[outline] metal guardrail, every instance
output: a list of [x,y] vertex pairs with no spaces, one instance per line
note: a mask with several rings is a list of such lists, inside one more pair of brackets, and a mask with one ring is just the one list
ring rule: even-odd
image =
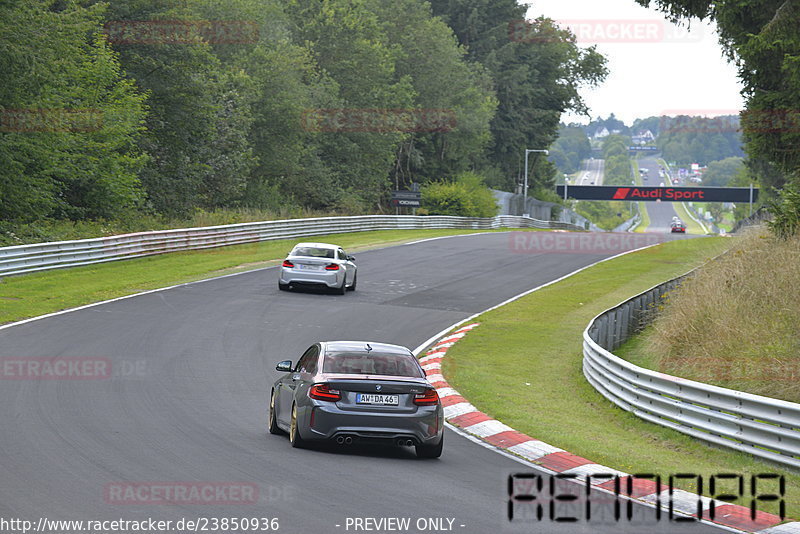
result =
[[649,421],[720,446],[728,447],[795,468],[800,468],[800,404],[742,392],[675,377],[633,365],[611,353],[632,334],[642,329],[655,315],[664,296],[678,285],[687,274],[650,289],[597,316],[583,332],[583,371],[586,378],[598,392],[621,408]]
[[328,217],[271,221],[137,233],[89,239],[14,246],[0,248],[0,277],[132,258],[178,251],[195,250],[278,239],[285,239],[337,233],[377,230],[410,229],[473,229],[528,228],[579,230],[584,229],[574,224],[512,216],[500,216],[492,218],[474,218],[446,216],[369,215],[346,217]]

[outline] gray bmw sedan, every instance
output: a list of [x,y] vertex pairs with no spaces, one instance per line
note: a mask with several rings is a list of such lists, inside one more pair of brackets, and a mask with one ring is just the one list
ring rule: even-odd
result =
[[316,343],[307,349],[295,366],[290,359],[278,363],[276,369],[286,373],[273,384],[269,408],[269,431],[273,434],[288,432],[292,447],[301,447],[311,441],[333,441],[339,444],[374,441],[385,441],[400,446],[414,446],[419,458],[436,458],[441,455],[443,446],[443,409],[436,390],[431,386],[417,360],[408,348],[396,345],[359,341],[333,341]]

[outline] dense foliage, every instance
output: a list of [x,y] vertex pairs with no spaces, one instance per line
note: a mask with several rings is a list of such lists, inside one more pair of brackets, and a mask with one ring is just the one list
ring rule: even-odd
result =
[[657,144],[665,160],[682,165],[693,163],[697,163],[703,166],[707,165],[711,162],[731,157],[740,157],[744,155],[741,144],[740,122],[738,116],[722,116],[711,118],[692,116],[684,116],[670,117],[661,117],[660,133],[657,140]]
[[[603,185],[629,185],[633,182],[632,165],[629,153],[630,138],[615,134],[605,137],[602,144],[602,156],[605,161],[603,181]],[[627,202],[605,201],[580,201],[575,204],[575,210],[586,218],[591,220],[600,227],[609,230],[614,229],[633,215],[632,210],[635,203]]]
[[796,235],[800,232],[800,186],[793,184],[789,184],[786,188],[780,198],[772,202],[770,209],[774,217],[769,223],[771,228],[778,237],[786,239]]
[[[525,8],[512,0],[396,0],[230,0],[101,2],[69,0],[18,0],[0,3],[0,209],[0,231],[43,220],[115,219],[133,214],[184,219],[196,210],[241,209],[282,211],[288,207],[356,213],[384,210],[390,189],[448,180],[469,171],[488,177],[492,184],[510,189],[519,181],[523,148],[546,148],[556,136],[559,118],[564,110],[584,110],[577,86],[600,82],[606,74],[603,56],[577,47],[571,35],[544,18],[526,26],[526,37],[547,34],[547,39],[510,39],[508,22],[524,18]],[[531,188],[551,186],[554,168],[543,158],[534,158]]]
[[[792,0],[758,0],[715,2],[711,0],[636,0],[645,7],[653,4],[677,20],[694,17],[713,20],[716,24],[724,51],[737,64],[746,102],[746,110],[742,113],[741,120],[750,173],[757,176],[763,188],[781,190],[787,184],[800,185],[800,34],[797,30],[800,25],[800,4]],[[785,200],[790,202],[794,196],[790,195]]]
[[422,203],[421,214],[478,217],[491,217],[496,215],[499,209],[495,199],[490,190],[486,188],[481,177],[471,172],[460,174],[454,181],[437,181],[426,184],[422,189]]
[[580,170],[582,161],[591,157],[591,145],[588,138],[585,133],[583,127],[571,125],[567,126],[562,124],[559,128],[559,136],[549,149],[549,158],[563,174],[571,174]]
[[98,6],[87,8],[70,5],[56,13],[37,2],[0,3],[0,69],[3,79],[0,89],[0,220],[30,220],[47,216],[67,218],[101,217],[137,207],[143,198],[139,176],[147,160],[140,142],[141,122],[145,116],[144,96],[122,72],[117,54],[111,49],[102,33],[103,10]]
[[604,139],[602,147],[603,155],[605,162],[603,183],[607,185],[630,185],[633,179],[632,172],[631,161],[629,153],[630,139],[619,135],[610,135]]
[[739,157],[731,157],[709,163],[707,170],[703,174],[703,185],[708,186],[712,186],[723,187],[732,185],[731,183],[743,169],[743,158]]

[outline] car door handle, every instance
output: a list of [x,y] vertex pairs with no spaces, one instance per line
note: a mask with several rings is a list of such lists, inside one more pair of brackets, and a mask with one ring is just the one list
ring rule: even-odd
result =
[[299,380],[300,379],[300,375],[299,374],[295,374],[292,376],[292,380],[295,381]]

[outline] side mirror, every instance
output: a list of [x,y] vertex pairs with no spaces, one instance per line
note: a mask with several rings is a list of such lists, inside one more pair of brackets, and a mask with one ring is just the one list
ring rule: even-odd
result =
[[276,366],[276,370],[280,371],[281,372],[292,372],[293,368],[291,360],[286,360],[279,362]]
[[353,262],[355,262],[355,257],[353,256],[347,256],[347,260]]

